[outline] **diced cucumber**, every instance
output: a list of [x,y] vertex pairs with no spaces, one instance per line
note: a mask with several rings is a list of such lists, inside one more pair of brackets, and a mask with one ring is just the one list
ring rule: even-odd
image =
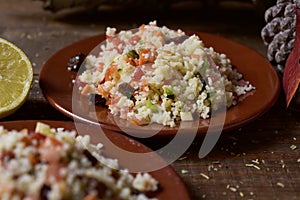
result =
[[201,67],[199,72],[201,76],[203,76],[207,73],[206,72],[210,65],[209,61],[206,59],[205,58],[203,65]]
[[150,109],[153,113],[158,113],[159,111],[159,110],[158,106],[152,103],[151,100],[148,99],[147,102],[146,107]]
[[190,112],[180,112],[180,116],[182,121],[192,121],[193,119],[192,113]]
[[55,135],[56,133],[57,132],[52,131],[49,125],[41,122],[37,122],[35,130],[35,132],[40,133],[46,135]]

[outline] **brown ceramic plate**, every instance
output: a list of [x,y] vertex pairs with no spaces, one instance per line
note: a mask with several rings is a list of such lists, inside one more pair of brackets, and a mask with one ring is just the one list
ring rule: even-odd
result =
[[[53,107],[70,117],[79,120],[91,123],[99,123],[105,128],[117,131],[134,132],[141,132],[146,135],[148,127],[141,131],[139,128],[128,122],[117,117],[112,116],[109,112],[107,107],[97,106],[91,110],[88,105],[88,101],[78,95],[77,90],[73,90],[72,80],[76,77],[76,73],[68,71],[66,65],[70,57],[80,52],[87,55],[91,50],[105,39],[105,35],[97,35],[74,43],[62,49],[48,59],[44,65],[40,74],[39,82],[44,95]],[[227,110],[223,130],[225,131],[234,129],[242,126],[254,120],[259,117],[271,108],[278,98],[280,91],[280,83],[276,72],[268,61],[262,56],[253,50],[236,42],[211,34],[199,32],[188,32],[188,34],[198,34],[206,46],[212,46],[217,52],[224,53],[230,58],[232,63],[243,75],[245,79],[250,81],[257,89],[252,92],[242,101],[238,105]],[[160,135],[169,136],[173,136],[178,132],[178,127],[173,128],[156,125],[152,125],[150,129],[159,130]],[[199,119],[198,134],[205,134],[209,126],[209,120],[205,120]],[[190,130],[189,125],[187,125],[186,132]]]
[[[170,166],[167,166],[158,170],[149,173],[159,182],[159,191],[148,194],[152,197],[155,197],[159,199],[174,199],[189,200],[190,198],[189,194],[184,184],[181,179]],[[97,134],[98,127],[93,126],[84,124],[77,123],[75,129],[75,124],[71,122],[55,121],[50,121],[38,120],[48,124],[54,128],[63,128],[66,130],[77,130],[81,131],[83,130],[90,134],[92,143],[98,143],[100,142],[104,145],[103,152],[106,155],[118,159],[120,166],[130,169],[130,164],[124,161],[121,155],[117,155],[113,153],[111,153],[109,145],[104,139],[98,137]],[[152,150],[138,142],[121,134],[108,130],[103,131],[107,137],[112,143],[118,147],[131,152],[137,153],[141,153],[152,152]],[[20,130],[24,128],[34,131],[35,126],[38,121],[36,120],[26,120],[22,121],[16,121],[0,122],[0,126],[4,126],[7,130]],[[151,158],[151,162],[164,162],[158,154],[153,154],[156,155]]]

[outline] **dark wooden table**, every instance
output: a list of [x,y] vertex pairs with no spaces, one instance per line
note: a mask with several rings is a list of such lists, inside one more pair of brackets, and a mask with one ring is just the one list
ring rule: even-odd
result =
[[[159,12],[143,10],[103,10],[99,12],[85,12],[81,10],[67,10],[53,14],[43,10],[40,2],[25,0],[0,0],[0,36],[13,42],[23,49],[28,55],[34,66],[34,80],[29,97],[24,105],[14,114],[0,121],[15,120],[41,119],[54,120],[71,120],[56,110],[45,100],[39,87],[38,79],[43,63],[54,53],[61,48],[78,40],[104,32],[106,26],[116,27],[120,29],[130,29],[154,19],[158,20],[159,24],[186,29],[209,32],[220,35],[239,42],[257,51],[265,56],[266,48],[260,38],[260,31],[264,23],[262,16],[249,5],[240,6],[232,5],[231,7],[224,5],[220,7],[203,9],[199,4],[177,6],[167,12]],[[300,113],[286,109],[283,93],[281,94],[274,107],[261,117],[253,122],[237,130],[224,133],[211,153],[203,159],[198,159],[198,152],[202,142],[202,138],[197,138],[187,152],[178,160],[172,164],[177,173],[181,176],[193,199],[300,199]],[[151,148],[155,144],[147,143]]]

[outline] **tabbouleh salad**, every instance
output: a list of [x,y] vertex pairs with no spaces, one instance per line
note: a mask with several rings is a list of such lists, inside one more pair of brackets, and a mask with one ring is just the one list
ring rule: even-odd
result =
[[172,127],[176,127],[176,122],[193,120],[197,116],[204,119],[209,118],[212,110],[218,110],[225,99],[226,108],[236,105],[240,96],[255,88],[247,81],[243,80],[242,75],[233,67],[225,54],[215,52],[212,47],[205,47],[203,42],[197,35],[187,36],[180,30],[172,30],[164,26],[159,28],[155,21],[140,27],[134,31],[120,31],[117,35],[117,29],[108,27],[106,31],[106,42],[100,45],[101,50],[99,54],[87,56],[84,66],[85,70],[78,78],[82,95],[99,95],[104,99],[111,113],[139,125],[144,125],[152,123],[157,123]]
[[47,125],[39,122],[35,131],[31,132],[26,129],[19,131],[13,130],[9,131],[0,126],[0,200],[92,200],[107,199],[130,200],[145,200],[152,199],[147,197],[146,192],[151,191],[156,191],[158,187],[158,182],[147,173],[138,174],[134,177],[125,169],[120,169],[117,160],[105,157],[101,154],[102,144],[95,145],[91,144],[89,136],[76,136],[75,131],[68,131],[60,129],[52,129]]

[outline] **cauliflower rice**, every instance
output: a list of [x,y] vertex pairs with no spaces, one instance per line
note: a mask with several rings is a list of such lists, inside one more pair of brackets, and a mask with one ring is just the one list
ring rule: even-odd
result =
[[199,116],[204,119],[209,118],[212,110],[218,110],[225,102],[227,108],[236,105],[240,96],[255,88],[249,82],[242,79],[242,75],[233,67],[226,55],[215,52],[212,47],[206,48],[198,36],[194,35],[187,37],[183,31],[179,30],[174,31],[165,27],[158,27],[155,21],[146,25],[142,25],[135,31],[122,31],[117,34],[115,28],[107,28],[106,34],[107,38],[106,43],[100,45],[101,51],[98,55],[88,55],[85,62],[85,70],[78,78],[82,95],[98,95],[105,99],[111,113],[139,125],[157,123],[173,127],[176,126],[176,122],[192,120]]
[[90,140],[89,136],[75,136],[75,131],[65,131],[61,129],[55,130],[44,124],[38,123],[39,126],[46,127],[46,131],[42,131],[28,132],[28,130],[16,131],[17,130],[7,131],[0,125],[0,200],[19,200],[23,199],[32,200],[44,199],[51,200],[91,200],[104,199],[137,200],[145,200],[149,199],[144,192],[157,190],[158,182],[147,173],[139,174],[134,178],[126,169],[120,169],[117,160],[108,158],[101,155],[101,144],[96,145],[90,144]]

